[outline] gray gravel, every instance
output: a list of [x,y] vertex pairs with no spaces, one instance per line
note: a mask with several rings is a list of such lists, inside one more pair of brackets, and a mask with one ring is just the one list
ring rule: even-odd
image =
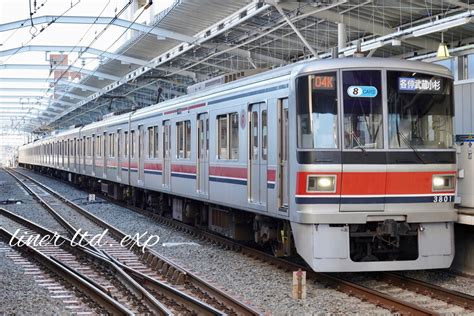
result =
[[1,207],[30,220],[53,231],[61,233],[65,230],[57,223],[55,219],[40,206],[8,173],[0,169],[0,201],[8,200],[9,199],[18,200],[22,202],[21,204],[14,204],[0,205]]
[[[238,253],[222,249],[169,228],[161,226],[148,218],[127,209],[111,204],[99,198],[95,204],[86,203],[87,193],[78,190],[46,177],[29,172],[29,174],[62,194],[67,194],[68,198],[74,200],[96,215],[127,233],[132,234],[145,232],[160,236],[160,243],[152,248],[160,253],[215,284],[217,286],[246,301],[250,302],[263,311],[278,315],[301,315],[335,313],[389,314],[389,312],[334,290],[326,288],[321,284],[311,281],[307,285],[307,298],[303,300],[292,300],[291,295],[292,278],[291,274],[264,263],[250,259]],[[75,225],[81,228],[81,222]]]
[[10,259],[6,257],[6,252],[11,251],[6,244],[0,242],[0,315],[70,315],[70,313],[66,310],[62,301],[58,299],[53,299],[49,297],[49,292],[43,287],[38,286],[35,282],[33,276],[24,274],[18,268]]
[[419,270],[415,271],[409,271],[403,272],[404,275],[427,282],[446,288],[471,295],[474,295],[474,279],[469,277],[461,276],[441,270]]

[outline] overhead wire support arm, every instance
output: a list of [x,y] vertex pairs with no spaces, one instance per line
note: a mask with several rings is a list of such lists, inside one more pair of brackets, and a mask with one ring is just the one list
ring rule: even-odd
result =
[[298,29],[292,22],[285,13],[281,7],[277,2],[273,0],[269,0],[268,3],[275,7],[275,8],[285,20],[286,22],[293,30],[303,43],[308,49],[314,57],[315,58],[319,58],[318,54],[314,49],[304,37]]

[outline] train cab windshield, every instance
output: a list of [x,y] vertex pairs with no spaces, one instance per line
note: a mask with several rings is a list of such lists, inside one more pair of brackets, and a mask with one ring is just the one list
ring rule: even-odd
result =
[[389,148],[445,149],[453,147],[453,117],[454,113],[452,97],[452,79],[444,78],[428,75],[409,72],[387,71],[387,94],[389,129]]
[[336,72],[330,72],[313,75],[298,78],[297,83],[298,91],[297,95],[298,111],[298,147],[306,149],[318,148],[333,149],[338,147],[337,133],[338,129],[338,105]]
[[[452,79],[437,76],[403,71],[386,71],[386,79],[384,83],[382,70],[343,70],[341,74],[339,94],[337,72],[327,72],[314,74],[297,78],[297,117],[298,149],[335,149],[339,148],[338,103],[343,111],[341,118],[342,126],[341,131],[342,145],[345,150],[382,150],[387,147],[393,150],[402,149],[448,149],[453,147],[453,124]],[[388,125],[388,136],[384,135],[384,124]],[[384,119],[384,111],[386,111],[388,119]],[[388,146],[383,145],[388,138]]]

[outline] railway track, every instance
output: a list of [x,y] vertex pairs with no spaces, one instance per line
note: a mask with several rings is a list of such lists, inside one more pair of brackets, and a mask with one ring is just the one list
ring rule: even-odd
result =
[[43,184],[28,176],[17,171],[5,170],[21,184],[64,228],[70,236],[74,236],[78,230],[70,223],[77,222],[77,217],[81,217],[81,229],[91,235],[97,236],[103,234],[102,245],[89,250],[100,253],[123,270],[157,299],[162,302],[175,313],[184,314],[215,315],[227,314],[234,315],[259,315],[259,311],[253,307],[238,300],[176,264],[147,247],[138,247],[134,242],[124,247],[119,242],[129,239],[126,234],[105,222]]
[[[20,246],[19,241],[13,234],[4,228],[10,226],[5,222],[4,209],[0,209],[2,228],[0,228],[0,239],[15,252],[6,254],[20,269],[24,269],[25,274],[33,275],[38,284],[47,288],[54,298],[61,299],[68,309],[75,313],[88,314],[100,314],[107,313],[121,315],[134,315],[133,311],[129,309],[119,301],[104,292],[105,280],[104,273],[99,273],[99,270],[92,271],[90,267],[86,267],[88,273],[85,274],[79,271],[85,269],[85,264],[72,255],[48,246],[33,247],[26,244]],[[31,231],[23,226],[23,230],[24,236],[31,235]],[[98,282],[92,280],[89,276],[93,275],[101,277]],[[18,226],[19,225],[15,225],[15,230]],[[73,260],[75,264],[71,264]]]
[[[153,218],[160,223],[210,242],[216,243],[226,248],[241,252],[245,255],[271,264],[285,270],[292,271],[300,269],[306,271],[308,278],[322,282],[335,289],[395,312],[403,314],[422,315],[431,315],[445,313],[453,313],[470,312],[474,307],[474,297],[466,294],[454,291],[393,273],[377,273],[375,277],[370,277],[373,282],[380,282],[369,286],[363,286],[363,282],[353,281],[333,274],[317,273],[300,264],[281,259],[253,248],[183,223],[134,207],[116,201],[105,196],[108,201],[118,204]],[[440,301],[446,305],[440,305]],[[422,296],[420,300],[416,298]]]
[[451,290],[398,274],[386,272],[374,273],[368,278],[374,282],[379,282],[366,287],[362,282],[353,281],[348,278],[325,273],[317,273],[298,263],[275,257],[270,254],[216,235],[212,233],[200,230],[195,227],[161,216],[135,208],[135,210],[150,216],[160,223],[190,234],[199,238],[222,245],[227,248],[240,252],[249,257],[269,263],[281,269],[292,271],[302,270],[307,272],[307,277],[327,284],[333,288],[347,293],[360,299],[399,313],[406,314],[426,315],[470,312],[474,311],[474,297],[470,295]]

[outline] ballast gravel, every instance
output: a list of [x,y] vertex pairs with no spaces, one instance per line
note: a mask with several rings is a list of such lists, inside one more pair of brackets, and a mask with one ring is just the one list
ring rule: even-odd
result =
[[6,257],[6,253],[12,251],[6,243],[0,242],[0,315],[70,315],[70,312],[66,310],[64,304],[61,300],[51,298],[49,292],[43,287],[38,286],[35,282],[33,276],[24,274],[21,268],[8,258]]
[[17,182],[14,178],[4,171],[0,169],[0,200],[1,204],[0,207],[12,212],[53,231],[59,232],[63,232],[64,230],[59,223],[36,202]]
[[[158,235],[160,239],[159,243],[152,248],[187,269],[199,275],[220,288],[245,301],[250,303],[263,312],[274,315],[304,315],[333,313],[342,314],[353,313],[387,315],[391,313],[386,310],[326,287],[322,284],[308,280],[307,287],[307,299],[296,300],[291,297],[292,283],[292,274],[278,269],[265,263],[251,259],[239,253],[229,250],[222,249],[207,242],[203,242],[183,233],[159,224],[147,217],[122,207],[110,203],[98,197],[96,203],[87,202],[88,193],[79,190],[53,179],[25,170],[21,170],[82,206],[92,213],[125,232],[132,235],[139,233],[144,236],[141,241],[145,241],[150,235]],[[77,217],[76,227],[81,227],[81,217]]]
[[456,275],[442,270],[419,270],[415,271],[407,271],[402,273],[406,276],[409,277],[433,284],[456,291],[464,293],[471,295],[474,295],[474,281],[473,277]]

